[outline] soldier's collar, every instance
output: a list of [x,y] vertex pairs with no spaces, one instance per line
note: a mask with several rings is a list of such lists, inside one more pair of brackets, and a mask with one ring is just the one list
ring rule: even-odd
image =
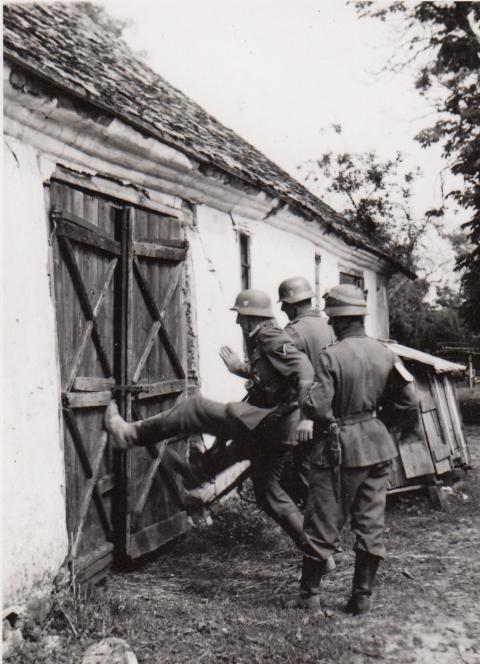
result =
[[311,308],[311,309],[301,312],[290,322],[293,323],[300,319],[304,317],[321,317],[321,312],[315,309]]
[[360,337],[367,337],[366,331],[363,329],[360,329],[356,328],[351,330],[346,330],[346,331],[339,335],[339,341],[341,341],[347,338]]

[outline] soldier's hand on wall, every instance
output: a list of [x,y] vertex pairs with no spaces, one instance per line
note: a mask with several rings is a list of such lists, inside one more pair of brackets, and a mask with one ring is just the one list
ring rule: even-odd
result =
[[301,420],[298,425],[296,431],[296,437],[297,441],[301,443],[306,442],[313,440],[313,420]]
[[225,345],[220,348],[219,354],[221,358],[227,367],[230,372],[236,374],[243,373],[245,369],[245,365],[240,358],[240,356],[232,349],[228,346]]

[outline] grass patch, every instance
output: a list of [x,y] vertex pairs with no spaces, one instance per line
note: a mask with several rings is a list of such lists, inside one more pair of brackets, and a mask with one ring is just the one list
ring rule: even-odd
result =
[[[285,608],[285,600],[297,594],[301,557],[280,529],[248,502],[237,497],[214,508],[212,526],[199,526],[131,572],[112,574],[104,586],[60,596],[42,631],[30,630],[22,651],[11,661],[25,663],[44,661],[54,664],[81,662],[82,653],[91,644],[109,635],[127,639],[141,664],[218,664],[225,662],[237,664],[268,663],[364,664],[376,661],[406,664],[422,661],[438,661],[451,663],[480,661],[480,617],[478,613],[480,574],[478,563],[480,490],[479,473],[476,469],[454,485],[448,495],[449,511],[434,511],[422,493],[392,497],[389,501],[386,528],[388,556],[379,571],[372,613],[356,619],[342,612],[350,591],[354,557],[348,552],[346,564],[324,580],[322,587],[323,610],[311,613]],[[480,449],[480,427],[467,427],[476,463]],[[45,636],[59,636],[56,649],[46,651]],[[347,528],[344,538],[344,549],[348,551],[353,539]]]

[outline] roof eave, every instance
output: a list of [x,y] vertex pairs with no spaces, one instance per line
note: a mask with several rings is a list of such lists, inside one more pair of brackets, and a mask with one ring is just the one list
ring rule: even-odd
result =
[[[338,236],[349,245],[358,247],[389,263],[395,272],[401,272],[411,279],[416,279],[417,275],[387,254],[352,236],[338,228],[334,224],[307,205],[303,205],[259,181],[253,175],[250,180],[224,164],[220,165],[186,146],[169,135],[146,124],[126,113],[113,109],[99,101],[90,99],[87,94],[67,85],[50,73],[45,73],[42,69],[13,53],[5,49],[4,59],[22,68],[69,95],[73,95],[82,102],[101,110],[111,116],[115,117],[132,126],[141,132],[167,145],[176,149],[206,166],[213,167],[225,173],[246,185],[254,185],[274,198],[281,200],[308,221],[316,221],[326,226],[330,232]],[[341,219],[340,215],[332,210],[333,214],[337,215]]]

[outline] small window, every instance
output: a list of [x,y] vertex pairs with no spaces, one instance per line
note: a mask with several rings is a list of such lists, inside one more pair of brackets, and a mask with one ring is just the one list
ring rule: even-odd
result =
[[339,277],[340,284],[352,284],[360,288],[365,292],[365,281],[363,276],[344,272],[340,272]]
[[315,254],[315,284],[314,289],[316,300],[316,310],[320,310],[321,301],[321,297],[320,286],[321,288],[320,280],[321,254]]
[[250,235],[243,233],[239,233],[240,258],[241,276],[241,289],[249,289],[251,285],[251,276],[250,253]]

